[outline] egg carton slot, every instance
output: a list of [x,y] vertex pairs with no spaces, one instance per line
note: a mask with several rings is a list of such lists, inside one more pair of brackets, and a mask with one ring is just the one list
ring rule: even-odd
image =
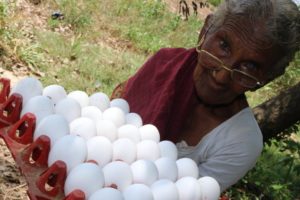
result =
[[36,123],[36,118],[33,114],[29,113],[26,114],[20,118],[20,114],[22,109],[22,96],[17,94],[10,94],[10,80],[5,78],[0,78],[0,136],[4,141],[21,172],[23,174],[28,185],[28,195],[31,200],[85,200],[85,196],[83,192],[79,190],[75,190],[67,196],[64,195],[64,185],[67,174],[67,168],[65,163],[61,161],[57,161],[48,167],[47,162],[50,149],[50,138],[44,135],[40,136],[37,140],[33,141],[33,135]]

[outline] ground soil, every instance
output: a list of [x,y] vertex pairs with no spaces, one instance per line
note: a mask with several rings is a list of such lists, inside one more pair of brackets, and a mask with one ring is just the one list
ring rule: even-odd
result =
[[[15,163],[4,141],[0,137],[0,200],[25,200],[29,199],[26,193],[27,189],[27,185],[23,177]],[[19,16],[22,16],[22,19],[25,23],[20,27],[30,38],[32,27],[39,27],[45,29],[47,25],[47,21],[48,15],[52,11],[47,8],[34,4],[35,1],[17,0],[16,5],[18,8]],[[23,63],[18,63],[17,58],[12,62],[13,66],[8,70],[0,67],[0,77],[4,77],[10,79],[11,83],[11,86],[15,85],[19,80],[27,76],[31,73],[34,73],[30,67],[26,67]],[[179,9],[179,1],[173,0],[164,0],[169,9],[173,12],[178,13]],[[203,19],[204,19],[207,14],[211,12],[211,8],[203,8],[198,10],[198,16]],[[187,0],[188,5],[190,9],[190,13],[193,14],[192,11],[191,0]],[[107,45],[116,46],[110,43]],[[111,41],[115,41],[113,37]]]

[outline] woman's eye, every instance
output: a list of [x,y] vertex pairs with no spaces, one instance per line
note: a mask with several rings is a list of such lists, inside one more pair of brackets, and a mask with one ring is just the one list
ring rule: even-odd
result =
[[219,44],[221,49],[227,52],[228,50],[229,52],[229,47],[228,43],[224,40],[220,40]]
[[240,64],[240,70],[245,71],[252,72],[256,72],[258,68],[256,64],[251,62],[244,62]]

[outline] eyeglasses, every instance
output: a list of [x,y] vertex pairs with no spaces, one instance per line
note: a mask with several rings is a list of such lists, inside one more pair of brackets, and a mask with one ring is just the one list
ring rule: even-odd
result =
[[212,70],[219,71],[222,69],[224,69],[230,73],[231,77],[232,80],[237,83],[244,87],[251,88],[255,88],[264,84],[255,77],[253,76],[248,73],[238,69],[232,69],[224,64],[223,61],[218,58],[212,54],[205,50],[199,48],[199,45],[196,49],[196,50],[199,54],[200,55],[204,62],[210,62],[210,66],[214,66],[212,69]]

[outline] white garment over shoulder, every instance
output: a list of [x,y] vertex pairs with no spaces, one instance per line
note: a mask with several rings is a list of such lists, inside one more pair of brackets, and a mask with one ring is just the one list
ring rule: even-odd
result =
[[227,120],[222,123],[203,137],[201,141],[195,146],[188,146],[186,142],[184,141],[177,143],[178,153],[179,158],[184,157],[188,157],[194,160],[198,164],[200,177],[205,176],[210,176],[216,179],[219,183],[222,191],[234,184],[240,179],[252,168],[253,168],[263,148],[263,142],[261,130],[259,128],[251,109],[247,107]]

